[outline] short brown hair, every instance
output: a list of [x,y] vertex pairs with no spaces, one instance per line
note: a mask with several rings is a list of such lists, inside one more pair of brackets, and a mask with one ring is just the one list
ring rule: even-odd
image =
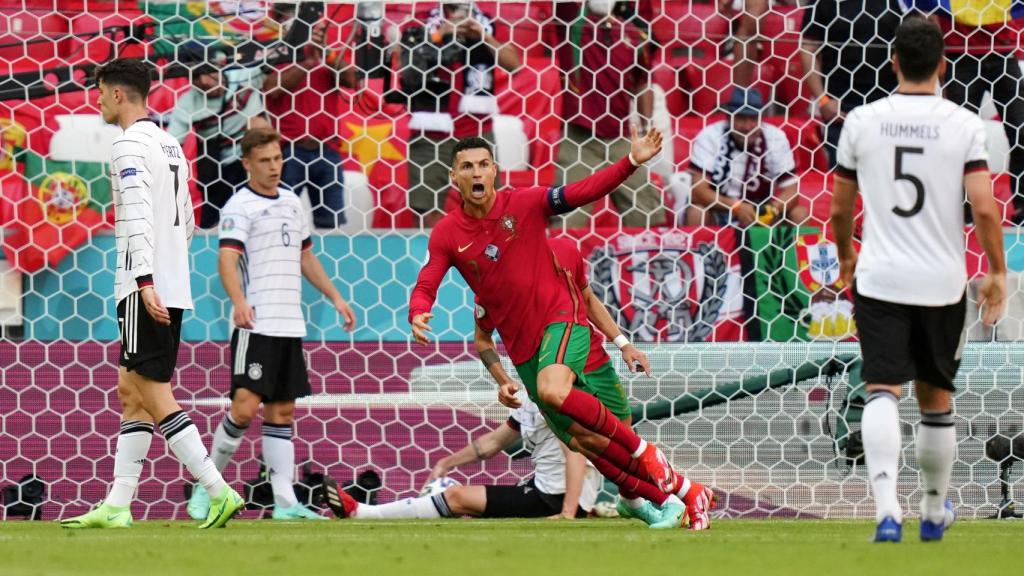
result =
[[251,151],[255,148],[276,142],[280,142],[281,138],[280,134],[275,130],[270,128],[256,128],[247,130],[240,142],[242,154],[243,157],[248,157]]
[[153,65],[138,59],[115,59],[96,68],[94,74],[97,85],[101,82],[108,85],[126,88],[145,102],[150,90],[151,80],[154,70]]

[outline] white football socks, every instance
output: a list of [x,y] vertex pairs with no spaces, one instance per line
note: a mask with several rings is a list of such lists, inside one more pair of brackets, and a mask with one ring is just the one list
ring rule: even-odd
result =
[[394,502],[381,505],[373,505],[359,504],[353,517],[357,519],[427,519],[440,518],[441,516],[434,503],[435,497],[425,496],[414,498],[408,498]]
[[122,421],[116,447],[114,467],[114,480],[110,487],[105,503],[119,507],[129,506],[133,500],[151,443],[154,428],[153,423],[134,420]]
[[262,426],[262,441],[263,455],[274,495],[275,506],[283,508],[289,508],[299,504],[294,491],[295,452],[292,440],[292,426],[268,423],[264,422]]
[[917,430],[918,434],[915,449],[917,459],[920,467],[922,487],[924,493],[921,503],[921,518],[942,524],[945,517],[945,501],[956,451],[956,432],[952,412],[942,413],[922,413],[922,421]]
[[160,429],[175,456],[189,471],[192,475],[207,491],[211,498],[217,497],[227,486],[221,475],[210,458],[197,429],[184,411],[179,411],[169,415],[159,423]]
[[215,431],[210,455],[218,471],[222,472],[239,447],[241,443],[248,426],[240,426],[233,421],[228,413]]
[[902,440],[896,397],[889,392],[877,391],[870,394],[864,409],[862,419],[862,436],[869,477],[871,481],[876,508],[876,521],[880,522],[887,517],[891,517],[900,524],[903,517],[897,494],[897,479]]

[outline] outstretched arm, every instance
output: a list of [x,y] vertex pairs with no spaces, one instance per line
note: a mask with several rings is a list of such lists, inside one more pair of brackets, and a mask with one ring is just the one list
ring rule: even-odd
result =
[[520,438],[520,433],[507,422],[502,424],[493,430],[474,440],[467,446],[437,462],[432,469],[427,481],[428,483],[439,477],[446,476],[450,470],[466,464],[489,459]]
[[660,153],[662,144],[662,135],[656,128],[652,128],[642,137],[638,134],[635,126],[631,126],[631,151],[628,156],[582,180],[562,186],[550,188],[547,192],[547,210],[552,214],[562,214],[595,201],[609,194],[619,187],[633,172],[638,167]]

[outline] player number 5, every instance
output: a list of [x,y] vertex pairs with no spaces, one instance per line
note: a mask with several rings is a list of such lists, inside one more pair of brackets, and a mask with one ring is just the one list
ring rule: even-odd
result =
[[920,212],[923,207],[925,196],[925,190],[923,182],[916,176],[903,172],[903,160],[905,154],[924,154],[924,148],[918,147],[895,147],[895,179],[908,181],[914,188],[916,193],[915,201],[911,209],[905,209],[895,205],[892,210],[896,215],[907,218],[911,217]]

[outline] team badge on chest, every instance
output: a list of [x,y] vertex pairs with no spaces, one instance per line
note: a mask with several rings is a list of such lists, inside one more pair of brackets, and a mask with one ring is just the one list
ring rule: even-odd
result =
[[509,234],[506,241],[510,241],[517,236],[517,232],[516,227],[517,221],[514,216],[506,214],[500,218],[499,223],[503,231]]

